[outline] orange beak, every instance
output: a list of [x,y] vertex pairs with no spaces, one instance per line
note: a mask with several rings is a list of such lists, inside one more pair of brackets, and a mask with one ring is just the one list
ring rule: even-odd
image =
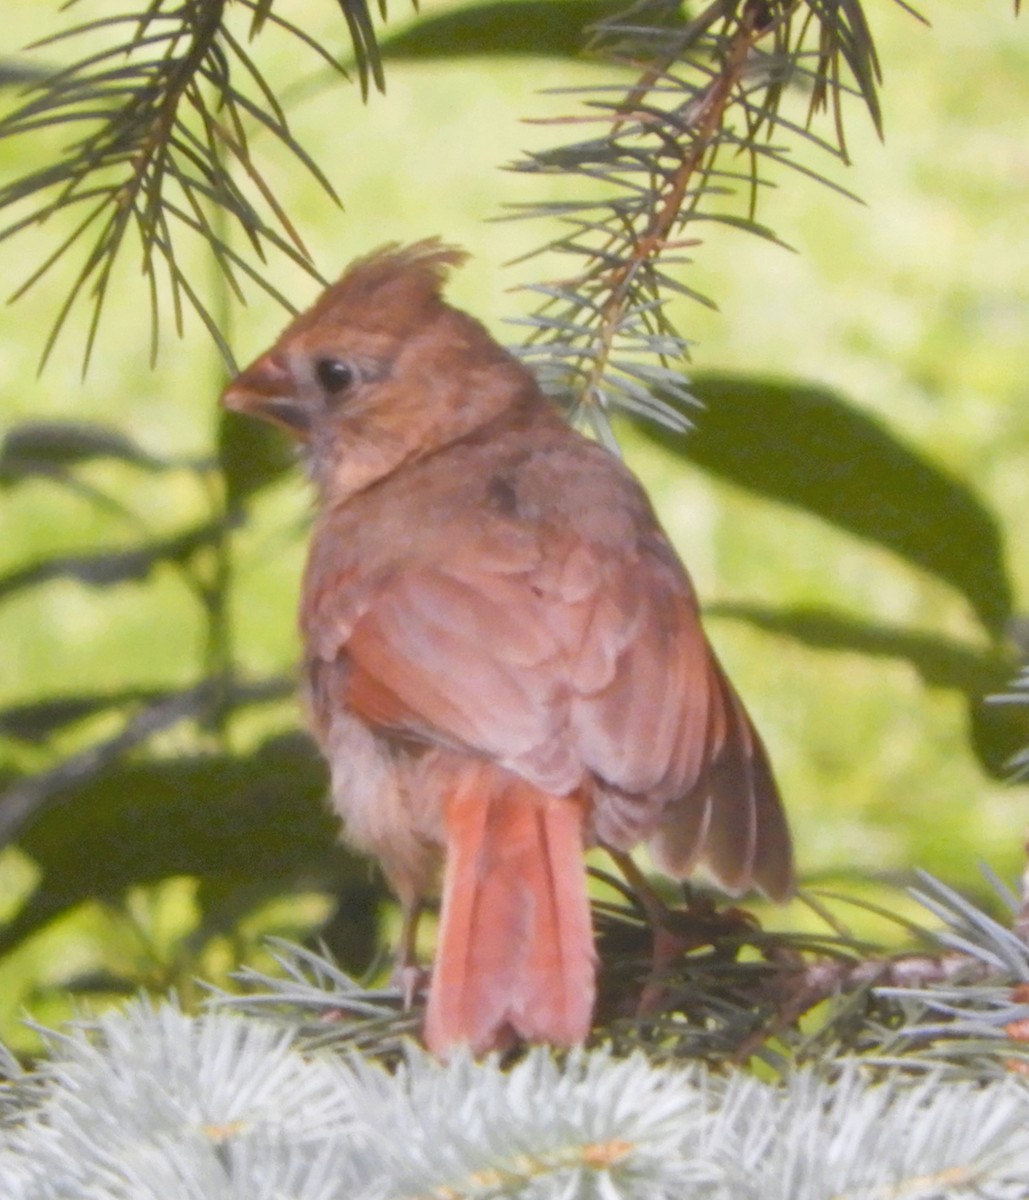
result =
[[271,351],[258,359],[229,384],[221,396],[221,404],[229,410],[270,422],[283,428],[295,437],[306,438],[310,431],[309,415],[297,397],[295,380],[284,357],[276,351]]

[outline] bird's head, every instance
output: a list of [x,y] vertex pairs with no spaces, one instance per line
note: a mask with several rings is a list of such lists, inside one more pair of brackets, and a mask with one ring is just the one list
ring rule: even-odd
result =
[[441,291],[450,268],[464,261],[465,253],[431,238],[402,248],[390,245],[356,262],[280,335],[275,344],[228,385],[221,398],[224,407],[277,424],[302,443],[314,481],[334,499],[344,499],[412,459],[467,434],[535,386],[526,370],[499,346],[479,322],[444,302]]

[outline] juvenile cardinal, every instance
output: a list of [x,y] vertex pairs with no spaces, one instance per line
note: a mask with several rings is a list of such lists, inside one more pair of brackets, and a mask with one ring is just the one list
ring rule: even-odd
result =
[[477,1053],[521,1039],[571,1046],[588,1036],[595,996],[595,957],[583,850],[596,844],[623,853],[645,842],[657,866],[679,879],[701,865],[731,894],[754,887],[778,901],[794,886],[789,832],[764,747],[702,631],[694,589],[637,480],[610,452],[570,429],[542,393],[532,373],[501,347],[478,321],[444,302],[441,285],[465,254],[432,238],[404,248],[388,246],[358,261],[226,389],[226,407],[276,423],[299,441],[318,498],[301,602],[305,689],[313,732],[331,767],[333,797],[351,843],[377,857],[405,913],[398,968],[409,984],[415,971],[414,934],[420,907],[443,879],[440,928],[427,1005],[424,1041],[440,1057],[464,1043]]

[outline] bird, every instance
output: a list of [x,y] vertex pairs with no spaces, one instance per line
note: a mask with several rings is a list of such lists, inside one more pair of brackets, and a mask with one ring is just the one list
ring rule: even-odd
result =
[[623,858],[643,844],[657,869],[678,880],[700,869],[731,896],[754,889],[779,902],[795,888],[789,827],[764,745],[704,633],[694,587],[639,481],[615,453],[573,428],[522,361],[500,345],[478,320],[445,300],[445,284],[467,254],[435,237],[406,245],[392,243],[360,258],[223,390],[225,408],[275,424],[297,441],[316,499],[301,589],[302,691],[311,730],[329,766],[331,797],[349,844],[377,859],[404,913],[395,974],[411,1000],[419,974],[415,943],[419,915],[441,890],[440,915],[422,1032],[428,1050],[444,1060],[463,1048],[477,1056],[523,1043],[581,1044],[592,1031],[597,969],[585,853],[598,845]]

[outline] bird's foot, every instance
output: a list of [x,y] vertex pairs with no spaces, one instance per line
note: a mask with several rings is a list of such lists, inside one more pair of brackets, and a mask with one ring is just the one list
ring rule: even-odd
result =
[[427,989],[429,980],[429,971],[425,968],[411,962],[398,962],[391,975],[391,985],[399,990],[401,994],[403,1010],[406,1012],[412,1009],[415,1001],[421,993]]

